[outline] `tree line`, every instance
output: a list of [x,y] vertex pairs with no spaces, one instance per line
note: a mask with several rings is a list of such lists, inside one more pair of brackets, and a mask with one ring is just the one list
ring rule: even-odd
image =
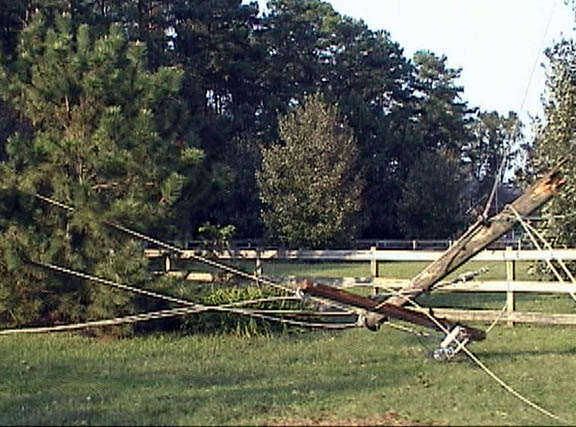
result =
[[[124,224],[163,239],[200,236],[214,231],[237,237],[263,237],[292,247],[323,247],[345,245],[355,238],[446,238],[458,233],[483,202],[498,175],[501,162],[517,157],[522,125],[514,111],[505,116],[467,105],[458,82],[461,70],[448,67],[447,58],[424,50],[409,58],[387,32],[370,30],[363,22],[339,14],[322,0],[270,0],[267,13],[260,14],[256,3],[245,4],[236,0],[0,0],[0,234],[1,261],[0,316],[3,323],[20,324],[40,319],[73,320],[130,312],[143,301],[90,287],[80,280],[57,278],[45,283],[47,272],[29,265],[34,261],[49,262],[149,286],[166,286],[145,276],[140,246],[102,224],[102,220]],[[74,207],[74,211],[61,211],[38,200],[37,193]],[[559,47],[553,57],[573,52]]]
[[[317,0],[277,0],[270,3],[268,14],[261,16],[255,4],[243,4],[238,0],[38,1],[22,0],[7,2],[2,11],[4,72],[32,90],[38,85],[51,89],[43,104],[25,112],[11,91],[5,91],[3,109],[37,123],[40,115],[47,115],[57,105],[79,108],[86,89],[69,84],[74,78],[70,63],[79,55],[87,36],[99,41],[101,49],[113,48],[115,36],[142,50],[138,73],[153,73],[163,69],[163,84],[171,84],[174,91],[149,110],[155,124],[160,146],[181,145],[202,159],[193,167],[177,170],[179,197],[173,207],[175,214],[171,224],[180,232],[195,236],[199,227],[207,222],[217,226],[234,225],[237,237],[278,236],[262,219],[261,212],[267,210],[255,175],[261,168],[262,152],[283,142],[279,133],[279,119],[300,105],[307,95],[322,94],[326,106],[336,105],[354,135],[359,155],[353,172],[364,182],[351,238],[449,237],[462,227],[468,211],[490,187],[505,149],[519,138],[517,116],[513,113],[506,117],[472,108],[461,99],[464,89],[456,84],[461,71],[447,66],[447,58],[420,51],[412,59],[406,58],[400,45],[384,31],[372,31],[362,22],[337,14],[328,3]],[[55,129],[69,122],[91,121],[92,126],[97,118],[71,115],[58,123],[44,124]],[[119,98],[125,78],[108,82],[105,89]],[[7,137],[18,124],[9,119],[0,130]],[[130,102],[128,98],[97,101],[109,106]],[[52,62],[51,70],[38,70],[32,81],[31,71]],[[66,41],[65,52],[49,43],[58,43],[58,38]],[[127,111],[121,109],[126,125],[132,119]],[[427,178],[442,179],[440,187]],[[432,191],[446,186],[445,195]]]

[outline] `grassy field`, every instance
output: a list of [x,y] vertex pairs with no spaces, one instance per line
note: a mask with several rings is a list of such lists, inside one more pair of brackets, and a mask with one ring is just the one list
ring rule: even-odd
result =
[[[377,333],[361,330],[333,333],[322,332],[278,335],[248,339],[231,336],[180,336],[170,335],[107,341],[68,335],[17,336],[1,338],[2,356],[0,364],[0,425],[217,425],[368,424],[389,423],[399,420],[407,424],[470,425],[557,425],[554,421],[529,408],[504,390],[466,358],[446,364],[431,361],[426,355],[437,343],[430,338],[421,338],[385,327]],[[575,330],[566,328],[498,327],[490,333],[488,340],[472,347],[481,360],[519,391],[572,424],[576,423],[576,384],[572,374],[576,368]]]
[[[206,335],[184,336],[171,334],[114,340],[95,339],[77,335],[37,335],[0,337],[0,425],[334,425],[416,424],[431,425],[541,425],[576,424],[576,385],[572,374],[576,368],[576,329],[564,327],[495,327],[485,341],[471,346],[471,350],[499,376],[522,394],[565,419],[560,423],[527,406],[498,385],[465,356],[447,364],[434,362],[428,357],[442,337],[420,337],[384,326],[376,334],[363,329],[340,332],[297,332],[247,338],[230,335]],[[318,264],[271,264],[279,273],[321,277],[368,276],[367,266]],[[443,305],[502,308],[503,295],[440,295],[424,301],[433,305]],[[574,312],[574,302],[565,297],[526,296],[521,302],[525,307]],[[390,277],[410,277],[422,266],[403,263],[390,263],[380,267]],[[485,279],[503,278],[499,263],[494,264]],[[525,278],[527,264],[518,268],[519,279]]]
[[[306,262],[265,261],[263,265],[263,274],[273,277],[293,275],[297,276],[318,277],[370,277],[370,265],[366,262]],[[412,277],[427,266],[429,262],[379,262],[379,268],[380,276],[392,278],[407,279]],[[454,277],[464,272],[475,271],[483,267],[488,267],[489,271],[479,276],[478,280],[502,280],[506,278],[505,262],[468,262],[449,277]],[[188,261],[173,262],[174,269],[197,271],[215,271],[201,264]],[[517,275],[517,280],[536,280],[529,272],[530,262],[518,262],[516,267]],[[233,265],[247,271],[254,271],[254,262],[234,262]]]
[[[366,277],[371,275],[369,263],[361,262],[333,263],[327,262],[307,263],[309,264],[282,262],[271,262],[267,263],[263,263],[264,269],[264,273],[271,276],[294,275],[308,275],[312,277]],[[407,279],[412,277],[427,266],[430,262],[379,262],[379,270],[380,276],[385,277]],[[455,272],[450,278],[466,271],[474,271],[484,267],[488,267],[489,271],[481,276],[481,280],[489,280],[502,279],[506,277],[505,263],[501,262],[469,262]],[[530,280],[528,273],[529,263],[518,263],[517,271],[518,275],[518,280]]]

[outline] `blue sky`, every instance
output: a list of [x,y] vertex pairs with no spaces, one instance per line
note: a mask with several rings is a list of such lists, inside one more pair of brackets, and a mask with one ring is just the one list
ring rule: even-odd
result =
[[[459,83],[465,88],[464,99],[472,106],[477,106],[484,110],[495,110],[503,114],[511,110],[519,112],[526,123],[528,114],[541,114],[541,96],[545,87],[545,73],[541,64],[545,62],[544,49],[563,37],[572,38],[574,34],[574,14],[563,0],[328,0],[339,13],[361,19],[373,30],[383,29],[389,32],[392,40],[397,42],[404,48],[406,56],[411,58],[414,52],[421,49],[429,50],[439,55],[446,54],[450,67],[462,69],[462,76]],[[267,1],[260,0],[261,5]]]
[[478,106],[485,110],[495,110],[504,114],[511,110],[520,112],[524,116],[541,113],[541,96],[545,87],[545,71],[541,64],[546,62],[544,49],[564,37],[573,38],[574,14],[563,0],[329,0],[335,9],[342,14],[361,19],[372,29],[385,29],[405,50],[405,55],[411,57],[414,52],[420,49],[430,50],[440,55],[445,54],[451,67],[463,69],[460,83],[465,89],[464,98],[473,106]]

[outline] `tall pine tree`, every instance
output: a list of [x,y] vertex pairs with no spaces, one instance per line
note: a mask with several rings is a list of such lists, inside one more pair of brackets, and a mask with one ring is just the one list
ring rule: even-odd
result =
[[[6,149],[8,158],[0,167],[0,211],[0,323],[7,325],[85,320],[131,312],[144,302],[131,296],[68,277],[51,274],[34,267],[29,261],[50,262],[113,279],[141,285],[148,280],[141,245],[100,224],[102,219],[127,224],[146,230],[158,225],[167,216],[189,174],[194,172],[203,155],[183,138],[178,123],[186,119],[178,95],[183,74],[178,68],[160,68],[154,72],[148,70],[144,43],[128,43],[120,26],[112,26],[106,35],[94,39],[88,25],[75,26],[68,14],[58,14],[51,20],[39,13],[21,34],[15,61],[1,68],[2,96],[33,124],[33,135],[16,134],[9,139]],[[32,196],[39,193],[76,207],[73,213],[40,203]]]

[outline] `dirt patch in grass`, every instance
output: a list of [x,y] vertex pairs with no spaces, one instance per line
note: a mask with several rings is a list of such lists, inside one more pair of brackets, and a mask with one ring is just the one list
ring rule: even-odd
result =
[[343,419],[333,418],[329,416],[322,416],[310,418],[288,419],[275,419],[265,423],[266,426],[429,426],[433,424],[412,421],[394,412],[387,412],[380,416],[372,416],[360,418],[351,418]]

